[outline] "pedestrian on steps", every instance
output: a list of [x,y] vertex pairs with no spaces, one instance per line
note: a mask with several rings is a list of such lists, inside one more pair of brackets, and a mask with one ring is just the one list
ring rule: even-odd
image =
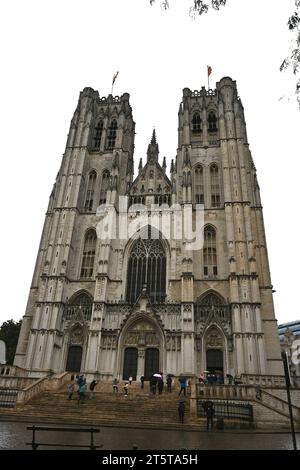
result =
[[98,382],[95,380],[93,380],[90,384],[90,388],[89,386],[90,392],[90,399],[91,401],[94,397],[94,392],[95,386],[96,386]]
[[124,390],[125,397],[126,396],[128,396],[128,390],[129,386],[128,382],[126,382],[123,388]]
[[129,385],[131,385],[133,380],[133,378],[131,375],[128,380],[129,380]]
[[183,400],[182,399],[179,403],[178,407],[178,411],[179,419],[181,423],[184,423],[185,407],[185,401]]
[[71,381],[68,385],[67,390],[68,388],[68,399],[71,400],[72,398],[73,392],[74,394],[75,385],[74,381]]
[[117,378],[114,378],[113,381],[113,393],[118,393],[118,384],[119,382]]

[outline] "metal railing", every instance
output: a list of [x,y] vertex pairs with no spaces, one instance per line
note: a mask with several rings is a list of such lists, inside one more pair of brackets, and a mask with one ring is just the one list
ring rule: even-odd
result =
[[[31,442],[25,444],[31,446],[32,450],[37,450],[39,446],[48,447],[57,447],[88,448],[91,450],[95,450],[102,447],[102,445],[95,445],[94,440],[94,434],[100,432],[100,430],[95,428],[79,428],[57,427],[52,427],[38,426],[32,425],[34,426],[28,426],[26,429],[32,431],[32,438]],[[41,442],[37,442],[36,437],[36,431],[60,432],[83,433],[90,433],[90,443],[85,445],[54,443]]]
[[[253,423],[253,408],[251,404],[243,402],[214,400],[213,402],[214,414],[214,418],[219,418],[235,420],[251,423]],[[197,413],[198,417],[206,417],[205,404],[208,400],[197,400]]]
[[18,394],[18,390],[0,388],[0,407],[3,408],[11,408],[15,407],[16,402]]

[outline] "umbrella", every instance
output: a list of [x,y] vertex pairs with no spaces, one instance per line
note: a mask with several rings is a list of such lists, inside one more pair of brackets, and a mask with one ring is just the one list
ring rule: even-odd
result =
[[152,375],[154,376],[152,377],[155,377],[162,378],[161,374],[157,373]]

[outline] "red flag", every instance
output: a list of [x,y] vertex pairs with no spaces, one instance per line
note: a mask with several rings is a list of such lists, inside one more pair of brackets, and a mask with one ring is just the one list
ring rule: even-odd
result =
[[119,71],[117,71],[116,74],[114,74],[112,83],[113,85],[119,73]]
[[211,66],[207,66],[207,72],[209,77],[212,72],[212,70]]

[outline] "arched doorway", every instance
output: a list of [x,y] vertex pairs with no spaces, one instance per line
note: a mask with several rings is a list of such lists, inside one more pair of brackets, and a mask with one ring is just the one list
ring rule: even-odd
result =
[[163,357],[162,351],[163,341],[163,336],[159,327],[156,323],[143,315],[138,315],[135,321],[126,329],[121,337],[119,349],[120,349],[120,375],[126,381],[130,375],[138,381],[142,375],[148,380],[151,375],[156,372],[163,369],[162,363]]
[[66,367],[66,371],[69,372],[80,372],[81,367],[82,355],[82,347],[80,346],[70,346],[68,352]]
[[124,359],[123,374],[123,380],[128,380],[130,376],[134,379],[135,381],[137,376],[138,354],[138,350],[139,349],[130,347],[125,349]]
[[159,350],[156,348],[148,348],[147,350],[146,348],[145,359],[145,370],[144,372],[145,380],[149,380],[153,374],[159,372]]
[[223,374],[224,370],[223,351],[219,349],[208,349],[206,353],[206,366],[207,370],[213,374],[220,372]]

